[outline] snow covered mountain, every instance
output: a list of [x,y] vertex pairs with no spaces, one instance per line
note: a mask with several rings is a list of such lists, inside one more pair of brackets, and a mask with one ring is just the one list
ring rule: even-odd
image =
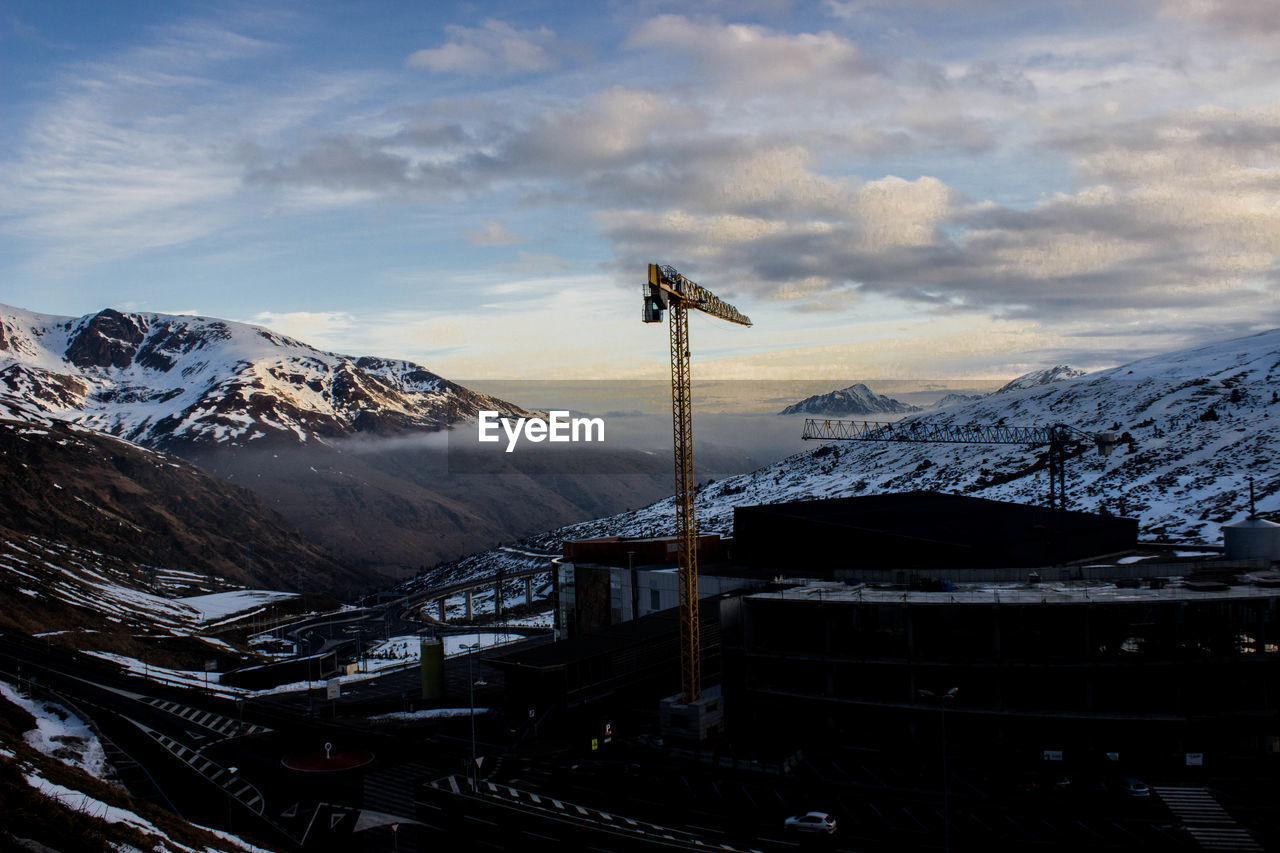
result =
[[779,414],[786,415],[804,414],[831,417],[839,417],[851,415],[896,414],[920,411],[919,407],[874,393],[864,384],[858,383],[848,387],[822,395],[814,395],[783,409]]
[[1085,375],[1085,371],[1073,368],[1066,365],[1060,365],[1027,373],[1008,382],[994,393],[1003,393],[1046,385],[1066,379],[1072,379]]
[[414,430],[437,430],[486,408],[517,416],[530,414],[521,408],[452,383],[411,362],[368,357],[351,357],[322,351],[260,327],[204,317],[125,313],[109,309],[79,318],[49,316],[0,305],[0,395],[62,419],[150,446],[166,449],[197,445],[244,444],[261,440],[303,443],[362,433],[385,435]]
[[967,403],[979,399],[984,395],[969,395],[954,393],[949,393],[925,408],[936,409],[963,403]]
[[[1280,516],[1280,329],[1276,330],[1158,356],[1092,374],[1040,381],[1062,367],[1014,380],[1028,385],[904,419],[901,423],[1042,425],[1064,423],[1089,432],[1114,432],[1122,443],[1107,457],[1091,450],[1067,462],[1067,494],[1072,507],[1096,512],[1100,508],[1138,518],[1142,537],[1221,544],[1220,525],[1248,514],[1248,478],[1255,477],[1260,516]],[[697,522],[700,530],[732,533],[734,506],[923,489],[1029,503],[1044,503],[1048,488],[1044,448],[1003,445],[922,444],[852,441],[829,443],[753,472],[703,485],[697,491]],[[675,523],[671,498],[637,510],[523,539],[521,548],[557,552],[562,539],[612,535],[670,535]],[[466,567],[476,572],[511,562],[509,551],[493,551],[471,558]],[[446,575],[459,567],[441,567]]]

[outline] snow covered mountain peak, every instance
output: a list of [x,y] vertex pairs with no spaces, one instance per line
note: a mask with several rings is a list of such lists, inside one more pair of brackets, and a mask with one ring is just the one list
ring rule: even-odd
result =
[[1085,375],[1085,371],[1064,365],[1060,365],[1052,367],[1036,370],[1015,378],[994,392],[998,394],[1012,391],[1040,386],[1068,379],[1073,379]]
[[242,444],[262,439],[304,442],[360,433],[384,434],[440,429],[489,408],[515,416],[528,415],[523,409],[452,383],[411,362],[334,354],[257,326],[197,316],[131,313],[107,309],[79,318],[49,316],[0,305],[0,398],[148,446],[167,448],[196,444]]
[[865,384],[856,383],[845,388],[821,395],[814,395],[785,408],[778,414],[787,415],[802,414],[834,416],[900,413],[919,411],[919,407],[902,403],[897,400],[874,393]]

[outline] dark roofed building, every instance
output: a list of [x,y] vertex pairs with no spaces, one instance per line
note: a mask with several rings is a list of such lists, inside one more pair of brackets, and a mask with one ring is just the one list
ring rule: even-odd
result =
[[1029,568],[1054,565],[1132,550],[1137,540],[1137,520],[947,494],[916,492],[735,507],[735,554],[755,569],[769,569],[792,576],[824,578],[858,577],[865,568],[927,570],[981,568]]

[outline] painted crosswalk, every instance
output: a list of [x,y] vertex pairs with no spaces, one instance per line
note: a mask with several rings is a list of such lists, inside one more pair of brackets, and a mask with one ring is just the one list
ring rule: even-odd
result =
[[[419,782],[433,774],[433,768],[421,762],[412,761],[373,770],[364,777],[362,785],[362,808],[412,820],[417,817],[419,808],[416,792]],[[397,837],[397,850],[401,853],[417,853],[419,840],[415,834],[405,833],[403,838]]]
[[197,750],[143,724],[135,720],[125,718],[171,754],[186,764],[193,770],[223,790],[247,808],[259,815],[263,814],[265,804],[261,792],[253,785],[237,775],[235,768],[224,767],[207,757]]
[[213,712],[154,697],[145,697],[143,701],[154,708],[174,715],[226,738],[254,735],[270,732],[270,728],[248,723]]
[[418,782],[432,774],[432,768],[422,762],[409,762],[369,772],[363,779],[362,807],[387,813],[413,817],[417,809],[416,789]]
[[518,808],[558,820],[566,820],[582,825],[594,826],[601,830],[660,842],[666,846],[688,849],[721,851],[725,853],[761,853],[756,849],[737,846],[684,830],[626,817],[505,785],[499,785],[483,780],[478,782],[457,776],[450,776],[430,782],[431,789],[460,796],[478,797],[496,805]]
[[1180,819],[1189,834],[1195,839],[1202,849],[1209,851],[1259,851],[1263,849],[1247,829],[1239,826],[1208,789],[1201,787],[1154,787],[1154,791],[1171,811]]

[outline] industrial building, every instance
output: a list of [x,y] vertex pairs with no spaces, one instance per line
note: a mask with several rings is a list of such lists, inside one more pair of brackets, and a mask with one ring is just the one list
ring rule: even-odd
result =
[[[605,537],[563,542],[563,556],[553,561],[553,597],[556,603],[555,626],[563,638],[574,638],[598,632],[603,628],[674,608],[678,606],[677,543],[673,537],[657,538]],[[717,534],[703,534],[696,538],[700,565],[698,584],[700,598],[757,587],[763,579],[761,573],[736,564],[731,559],[732,540],[723,539]]]
[[[1101,757],[1175,763],[1280,750],[1280,576],[1271,571],[1280,557],[1280,526],[1254,518],[1227,527],[1228,554],[1140,550],[1134,520],[941,494],[912,493],[737,508],[734,539],[700,536],[704,687],[722,683],[728,736],[746,741],[828,737],[873,748],[933,744],[944,713],[958,752],[970,748],[1071,762]],[[674,592],[661,584],[673,574],[668,539],[568,541],[556,566],[559,625],[573,640],[506,657],[511,702],[576,709],[575,713],[607,713],[614,703],[635,702],[640,684],[651,702],[677,686]]]
[[942,592],[861,585],[813,584],[721,602],[722,656],[730,717],[741,732],[768,733],[801,720],[852,743],[906,742],[937,726],[939,696],[950,695],[946,708],[955,743],[1062,757],[1126,753],[1176,763],[1189,753],[1278,751],[1280,739],[1280,581],[1268,574],[1231,583],[1205,581],[1173,584],[1154,577],[1146,583],[1062,582],[1031,584],[956,584]]
[[1041,575],[1071,575],[1071,571],[1052,568],[1132,551],[1137,541],[1137,521],[1131,519],[932,492],[916,492],[735,507],[734,534],[737,556],[754,570],[802,578],[852,579],[904,583],[916,575],[968,579],[981,569],[987,578],[1023,579],[1029,569],[1041,570]]

